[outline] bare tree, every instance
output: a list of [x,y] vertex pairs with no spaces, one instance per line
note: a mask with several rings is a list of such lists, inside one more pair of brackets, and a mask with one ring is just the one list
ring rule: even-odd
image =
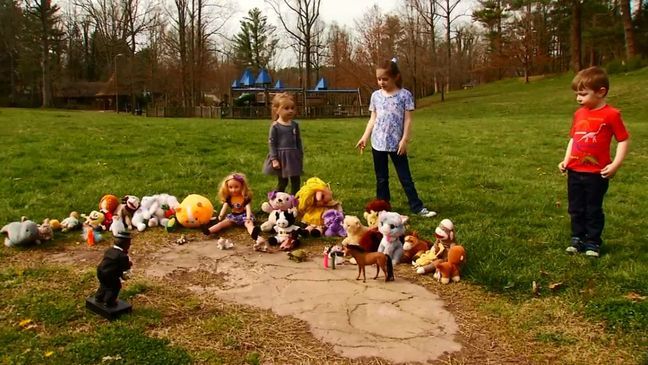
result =
[[445,71],[445,84],[441,88],[441,99],[443,102],[445,92],[449,87],[451,82],[452,74],[451,60],[452,58],[451,38],[452,26],[455,20],[464,15],[465,14],[455,14],[455,10],[462,0],[435,0],[437,3],[437,7],[439,12],[439,16],[443,21],[445,28],[445,42],[446,46],[445,63],[446,64]]
[[435,0],[408,0],[408,3],[414,7],[414,8],[426,25],[430,44],[429,49],[429,56],[433,71],[433,76],[435,88],[435,93],[440,89],[437,81],[438,69],[437,60],[436,29],[435,29],[438,18],[437,9],[437,4]]
[[[312,56],[314,53],[314,45],[315,27],[320,14],[320,6],[321,0],[265,0],[276,14],[285,30],[298,44],[303,51],[301,53],[304,57],[303,61],[305,69],[305,87],[311,87],[311,82]],[[286,19],[292,16],[296,16],[296,26],[291,25]],[[288,9],[289,15],[282,14],[282,3]]]
[[571,49],[570,64],[573,71],[578,72],[582,67],[581,51],[582,41],[582,7],[581,0],[571,0],[571,13],[572,17],[571,22],[570,41]]

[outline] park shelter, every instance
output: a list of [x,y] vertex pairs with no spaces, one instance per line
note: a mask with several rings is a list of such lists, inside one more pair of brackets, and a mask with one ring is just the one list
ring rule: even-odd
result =
[[267,70],[261,69],[255,79],[249,67],[243,73],[240,79],[232,81],[230,92],[232,104],[229,108],[227,116],[231,118],[250,118],[257,119],[270,118],[271,108],[270,102],[275,94],[285,92],[293,94],[297,103],[297,118],[327,118],[363,116],[365,112],[362,103],[360,89],[330,89],[326,80],[321,78],[313,89],[308,89],[292,87],[286,87],[282,81],[277,79],[273,86],[272,79]]

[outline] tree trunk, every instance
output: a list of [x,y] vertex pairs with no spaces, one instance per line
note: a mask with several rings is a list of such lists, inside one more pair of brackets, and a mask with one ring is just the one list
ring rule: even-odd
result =
[[630,0],[620,0],[621,16],[622,16],[624,32],[626,53],[627,59],[631,59],[637,55],[636,46],[636,40],[635,36],[630,8]]
[[581,44],[582,40],[581,33],[581,22],[582,18],[581,5],[580,0],[572,0],[572,8],[571,31],[570,39],[571,51],[570,63],[571,69],[575,72],[580,71],[582,67],[581,60]]

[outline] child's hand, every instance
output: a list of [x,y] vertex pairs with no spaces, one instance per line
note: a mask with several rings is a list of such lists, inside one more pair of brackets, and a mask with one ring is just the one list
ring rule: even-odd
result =
[[357,143],[355,147],[359,149],[361,154],[362,154],[364,150],[366,147],[366,140],[363,138],[361,138]]
[[565,174],[567,170],[566,169],[566,165],[565,161],[561,161],[558,165],[558,168],[562,174]]
[[280,169],[280,164],[278,160],[272,160],[272,165],[273,169]]
[[407,141],[403,139],[403,140],[400,141],[399,144],[397,152],[398,155],[403,155],[407,154]]
[[602,169],[600,173],[603,178],[608,179],[613,178],[616,173],[619,167],[611,163],[607,165]]
[[218,216],[218,220],[221,221],[224,219],[224,215],[220,214]]

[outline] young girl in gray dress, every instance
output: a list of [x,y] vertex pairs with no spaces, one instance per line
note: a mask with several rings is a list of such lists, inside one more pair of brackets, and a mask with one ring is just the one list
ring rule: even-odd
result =
[[273,122],[270,128],[268,141],[269,147],[269,153],[264,164],[263,172],[268,175],[276,175],[278,179],[276,191],[284,192],[290,179],[291,187],[291,194],[296,194],[300,188],[300,177],[303,172],[303,148],[300,133],[299,124],[293,120],[296,110],[296,105],[293,96],[287,93],[281,93],[275,95],[272,101],[272,106]]

